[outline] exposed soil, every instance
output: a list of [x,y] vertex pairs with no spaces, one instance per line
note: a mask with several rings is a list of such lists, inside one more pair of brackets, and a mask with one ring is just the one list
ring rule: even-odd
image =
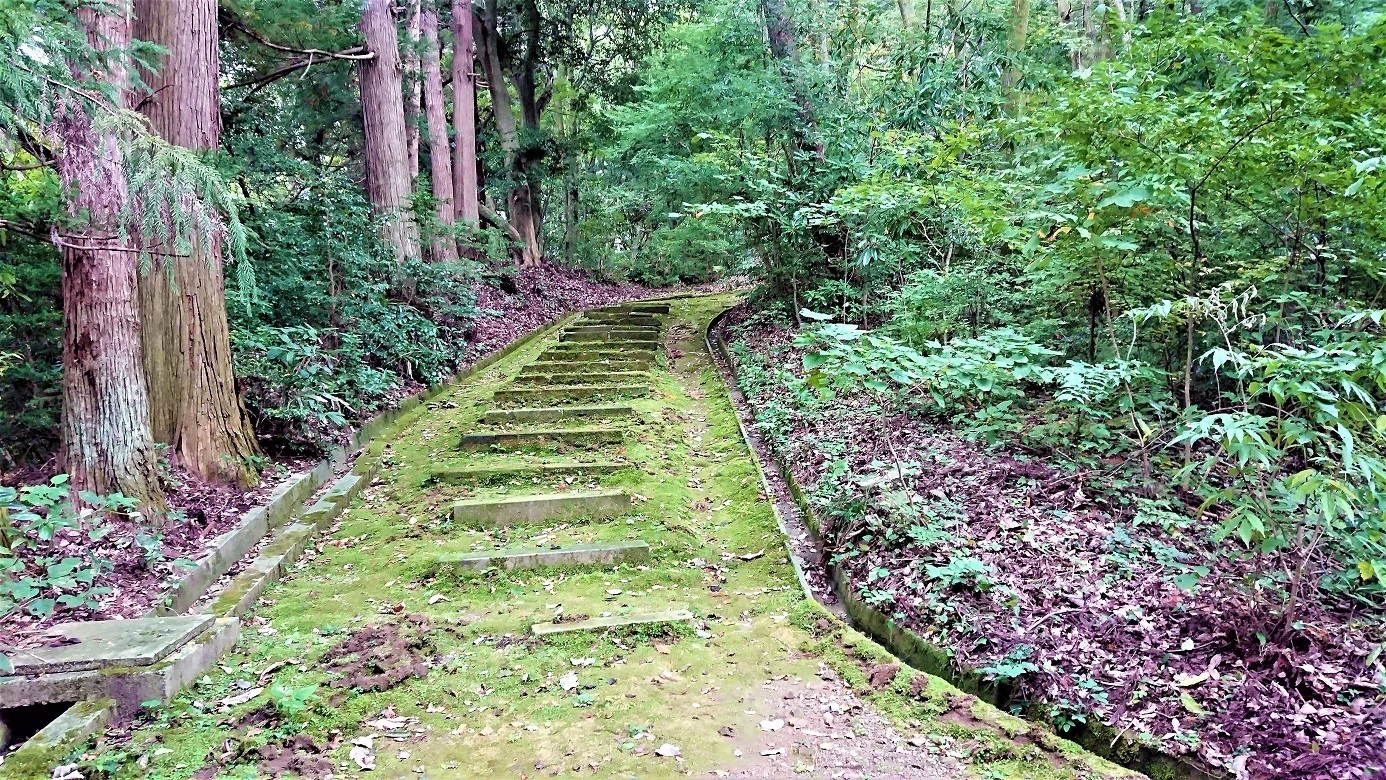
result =
[[[827,501],[827,539],[855,552],[842,561],[852,580],[907,626],[951,652],[959,669],[1029,664],[1015,682],[1014,700],[1040,702],[1040,710],[1093,717],[1239,778],[1376,778],[1386,771],[1386,672],[1381,654],[1386,632],[1380,611],[1313,593],[1288,629],[1279,627],[1266,583],[1257,588],[1253,561],[1216,555],[1208,534],[1212,519],[1193,520],[1194,512],[1152,512],[1120,483],[1120,473],[1075,473],[1018,452],[972,442],[947,423],[878,410],[869,398],[848,394],[808,411],[795,409],[774,384],[752,391],[757,409],[779,400],[789,413],[775,416],[774,436],[798,483]],[[730,328],[730,335],[767,366],[800,373],[801,357],[790,345],[793,334],[758,318]],[[950,577],[939,569],[965,556],[985,565],[981,577]],[[1196,564],[1210,570],[1191,591],[1176,587],[1173,578]],[[880,477],[873,486],[831,475],[844,460],[848,476]],[[918,474],[892,478],[893,467],[918,463]],[[856,513],[834,513],[854,501]]]
[[373,692],[388,690],[411,678],[423,678],[427,676],[435,649],[430,633],[432,629],[427,616],[412,614],[400,621],[378,622],[356,631],[325,653],[322,660],[324,669],[336,675],[330,685],[335,688],[347,688]]

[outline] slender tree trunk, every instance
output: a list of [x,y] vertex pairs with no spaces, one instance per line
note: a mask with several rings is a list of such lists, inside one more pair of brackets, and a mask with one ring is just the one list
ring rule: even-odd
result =
[[499,48],[501,43],[498,31],[495,0],[487,0],[480,28],[481,59],[486,75],[492,102],[492,109],[505,158],[505,164],[510,192],[507,199],[508,223],[520,237],[519,259],[520,265],[535,265],[542,261],[543,251],[539,236],[539,229],[533,208],[534,198],[525,176],[524,165],[521,155],[517,120],[501,60]]
[[[123,220],[129,201],[120,147],[114,134],[95,129],[89,108],[68,95],[58,107],[52,131],[60,146],[55,167],[67,197],[68,230],[58,237],[62,245],[61,284],[64,309],[62,459],[74,488],[104,494],[119,492],[154,510],[163,507],[163,496],[149,424],[149,398],[142,364],[136,283],[139,252],[122,239],[127,234]],[[85,6],[77,12],[90,44],[99,50],[127,47],[130,40],[129,2],[113,2],[97,10]],[[123,64],[113,64],[110,71],[80,72],[74,66],[74,75],[81,81],[107,80],[116,84],[123,96],[129,82]]]
[[1022,78],[1020,63],[1026,44],[1030,12],[1030,0],[1012,0],[1007,43],[1008,63],[1002,79],[1002,91],[1004,104],[1008,113],[1017,113],[1020,106],[1018,87]]
[[902,25],[906,28],[912,28],[916,23],[916,17],[912,2],[911,0],[897,0],[898,9],[901,17]]
[[[453,175],[441,70],[441,60],[437,13],[433,6],[434,0],[425,0],[429,4],[420,15],[424,44],[423,60],[424,100],[429,140],[430,170],[434,196],[437,200],[437,217],[442,226],[450,229],[455,223],[455,199],[452,176]],[[433,244],[434,260],[451,261],[458,259],[455,237],[449,234],[435,237]]]
[[452,25],[454,44],[452,68],[454,101],[454,119],[456,139],[456,153],[453,159],[453,176],[456,205],[456,218],[474,227],[480,220],[477,170],[476,135],[476,116],[474,66],[475,56],[471,0],[452,0]]
[[407,7],[406,41],[403,54],[406,136],[407,151],[411,182],[417,179],[420,172],[420,122],[422,101],[420,71],[421,0],[409,0]]
[[779,62],[782,76],[790,88],[800,108],[801,128],[799,132],[798,146],[802,149],[813,151],[820,160],[825,156],[825,146],[821,140],[813,140],[811,136],[816,136],[816,112],[808,91],[798,71],[799,60],[792,20],[782,0],[760,0],[761,9],[766,23],[768,42],[772,56]]
[[[166,262],[138,279],[142,330],[143,362],[149,387],[151,431],[155,440],[169,445],[173,461],[204,478],[249,485],[257,480],[252,458],[260,452],[235,387],[225,296],[220,235],[195,241],[191,257]],[[140,104],[153,129],[171,143],[191,149],[214,150],[219,146],[220,114],[218,95],[219,56],[216,0],[136,0],[135,38],[161,45],[168,53],[158,70],[142,74],[150,93]]]
[[366,46],[376,56],[360,63],[360,83],[365,141],[366,192],[374,209],[387,219],[382,234],[392,247],[397,260],[417,259],[419,255],[419,230],[409,211],[411,190],[403,100],[402,71],[395,23],[390,11],[390,0],[366,0],[362,13],[361,26]]

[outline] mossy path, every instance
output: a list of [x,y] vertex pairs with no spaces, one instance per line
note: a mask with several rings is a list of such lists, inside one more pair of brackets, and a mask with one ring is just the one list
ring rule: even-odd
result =
[[529,345],[421,409],[392,439],[362,456],[380,467],[374,483],[286,579],[262,598],[235,652],[172,705],[124,735],[97,745],[98,760],[117,776],[163,778],[326,773],[391,777],[769,777],[1056,778],[1119,775],[1121,771],[923,675],[904,670],[803,596],[750,454],[739,435],[725,386],[705,350],[703,328],[736,297],[717,295],[597,311]]

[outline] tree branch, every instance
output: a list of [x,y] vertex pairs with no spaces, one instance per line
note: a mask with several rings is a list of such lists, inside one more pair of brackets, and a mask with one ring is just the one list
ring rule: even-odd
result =
[[249,28],[238,20],[222,17],[226,24],[267,48],[286,53],[357,61],[374,59],[376,55],[368,50],[364,45],[354,47],[336,52],[313,48],[299,48],[273,43]]

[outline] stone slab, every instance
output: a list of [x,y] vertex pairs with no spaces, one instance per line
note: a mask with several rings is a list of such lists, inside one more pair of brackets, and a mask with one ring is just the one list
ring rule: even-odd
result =
[[496,403],[553,401],[578,401],[601,398],[628,398],[649,396],[651,389],[649,385],[635,384],[621,384],[617,385],[565,385],[534,388],[513,387],[500,389],[494,392],[493,399]]
[[629,404],[608,404],[604,405],[587,405],[508,409],[491,409],[485,412],[481,422],[490,425],[512,423],[526,423],[549,422],[568,419],[591,418],[613,419],[634,415],[637,411]]
[[83,701],[105,698],[115,699],[119,718],[132,715],[147,701],[168,702],[183,687],[193,681],[234,645],[240,629],[240,620],[234,619],[216,619],[212,627],[164,659],[152,665],[140,667],[119,667],[21,677],[17,676],[0,678],[0,709],[47,703]]
[[605,312],[637,312],[667,315],[670,310],[670,304],[666,303],[632,302],[633,303],[620,304],[595,310]]
[[573,520],[581,518],[606,519],[624,514],[630,510],[631,502],[629,494],[621,490],[598,490],[492,498],[472,499],[454,503],[451,508],[452,519],[456,522],[476,527],[501,527],[525,523],[536,523],[561,519]]
[[149,666],[163,659],[204,631],[212,622],[211,616],[180,616],[80,622],[64,624],[49,632],[77,642],[58,646],[14,651],[10,657],[14,675],[27,676],[133,666]]
[[579,326],[592,325],[624,325],[657,326],[661,324],[655,315],[631,312],[626,313],[616,312],[590,312],[579,322]]
[[654,340],[613,339],[597,341],[562,341],[551,346],[544,351],[543,355],[561,354],[577,352],[594,353],[649,353],[653,354],[658,349],[658,342]]
[[530,475],[577,474],[600,474],[611,473],[632,467],[628,462],[603,460],[586,462],[574,461],[519,463],[511,465],[500,465],[439,470],[432,473],[429,478],[431,482],[454,483],[479,482],[490,480],[507,479]]
[[561,336],[560,344],[583,344],[592,343],[596,344],[623,343],[631,345],[656,345],[660,339],[657,331],[650,332],[626,330],[599,330],[597,331],[566,332]]
[[490,568],[510,570],[533,568],[545,566],[610,565],[623,563],[642,564],[650,561],[649,545],[643,541],[623,542],[583,544],[551,548],[529,548],[443,555],[438,558],[437,565],[441,569],[469,572],[480,572]]
[[592,426],[579,428],[517,431],[471,432],[461,438],[459,446],[463,451],[475,451],[495,446],[504,449],[525,449],[560,443],[598,445],[623,443],[625,434],[623,429],[605,426]]
[[519,386],[548,385],[600,384],[615,384],[640,381],[648,379],[648,372],[638,371],[589,371],[585,371],[547,374],[535,373],[521,375],[514,380],[513,384]]
[[532,631],[536,636],[540,636],[587,631],[597,631],[613,628],[640,625],[682,622],[694,619],[694,615],[686,610],[673,610],[661,612],[639,613],[621,616],[598,617],[580,621],[557,623],[542,623],[532,625]]
[[541,361],[524,366],[521,370],[520,376],[528,376],[538,374],[567,373],[591,370],[646,372],[650,367],[653,359],[623,359],[618,357],[604,359],[584,360],[563,360]]

